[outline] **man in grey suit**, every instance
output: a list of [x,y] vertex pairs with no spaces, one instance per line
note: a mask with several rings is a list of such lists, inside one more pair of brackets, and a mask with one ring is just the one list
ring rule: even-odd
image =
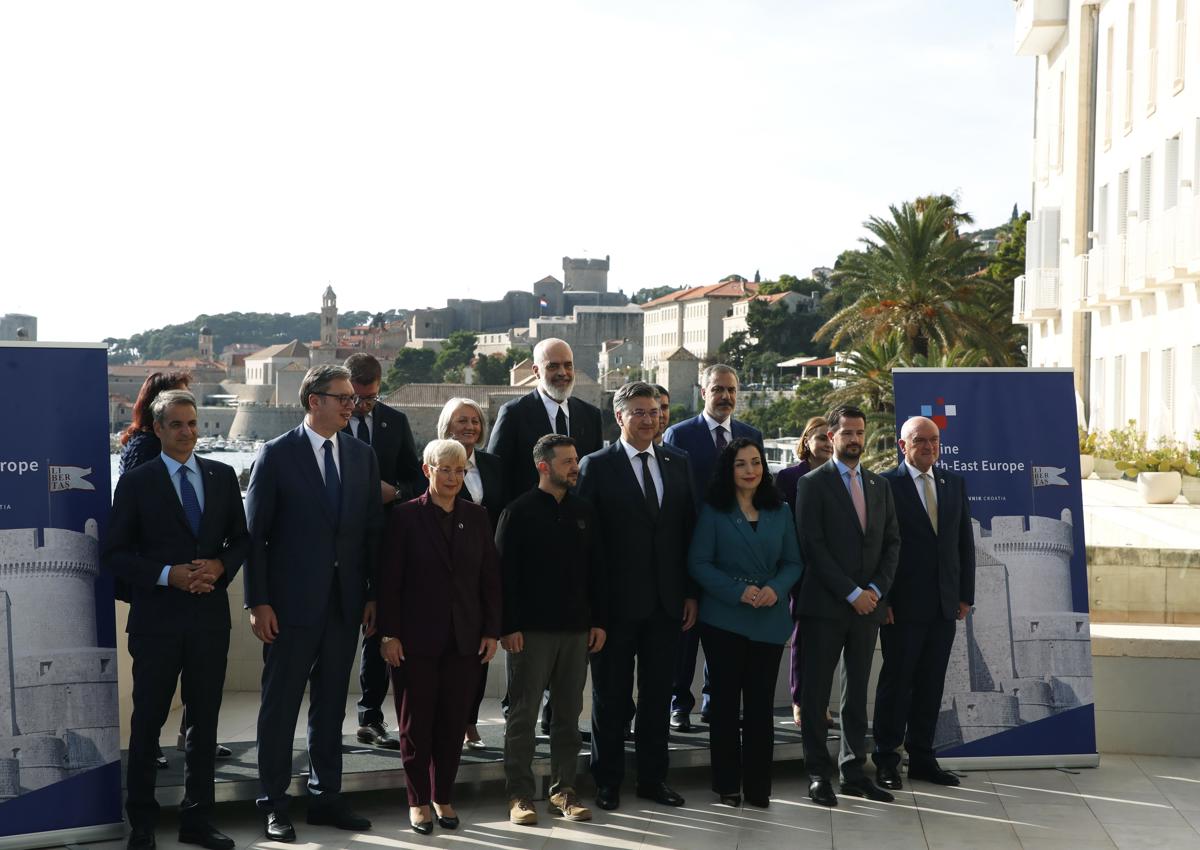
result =
[[308,823],[359,831],[370,828],[370,821],[351,812],[341,798],[342,730],[349,682],[360,625],[368,636],[374,632],[375,604],[371,579],[383,520],[378,462],[369,444],[340,432],[349,421],[356,399],[347,368],[325,365],[311,368],[301,383],[300,400],[307,413],[302,425],[263,445],[254,465],[246,498],[251,547],[244,569],[245,605],[251,612],[251,629],[264,645],[262,693],[257,732],[260,795],[257,802],[266,819],[266,837],[278,841],[295,841],[295,832],[287,808],[292,761],[293,730],[306,686],[311,690],[308,716],[309,794]]
[[879,627],[887,607],[879,603],[890,589],[899,561],[900,537],[891,488],[884,478],[860,467],[866,428],[865,414],[856,407],[839,406],[827,416],[835,457],[798,481],[795,515],[806,568],[798,593],[796,611],[802,634],[802,729],[805,758],[810,780],[809,797],[821,806],[838,805],[830,784],[832,765],[826,743],[825,715],[839,658],[845,658],[841,705],[840,793],[888,803],[894,798],[865,776],[867,716],[866,709],[868,682]]

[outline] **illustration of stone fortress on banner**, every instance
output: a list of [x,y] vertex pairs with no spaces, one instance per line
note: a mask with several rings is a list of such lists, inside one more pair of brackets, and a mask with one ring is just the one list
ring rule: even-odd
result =
[[36,528],[0,530],[0,802],[120,759],[120,747],[116,649],[97,646],[94,585],[99,569],[97,522],[88,519],[83,532],[47,527],[40,546]]
[[1060,520],[1039,516],[1029,516],[1029,527],[1022,516],[994,517],[989,531],[973,520],[977,564],[975,606],[967,620],[960,622],[949,666],[935,743],[939,749],[963,744],[1093,702],[1093,687],[1088,614],[1073,611],[1070,563],[1074,551],[1072,513],[1064,508]]

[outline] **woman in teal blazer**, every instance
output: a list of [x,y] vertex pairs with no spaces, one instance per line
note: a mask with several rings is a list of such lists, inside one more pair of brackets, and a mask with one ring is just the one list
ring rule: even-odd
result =
[[[749,804],[765,808],[769,804],[773,750],[773,697],[782,650],[793,628],[787,602],[790,590],[800,579],[802,568],[793,518],[774,486],[760,449],[752,440],[734,439],[720,454],[689,550],[689,572],[701,588],[699,620],[701,639],[709,670],[711,697],[709,717],[713,791],[726,803],[740,806],[742,793]],[[739,704],[743,713],[739,729]]]

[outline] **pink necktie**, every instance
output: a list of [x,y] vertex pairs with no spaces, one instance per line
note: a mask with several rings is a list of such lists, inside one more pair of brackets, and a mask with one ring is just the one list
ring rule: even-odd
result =
[[863,531],[865,532],[867,523],[865,499],[856,467],[849,470],[851,499],[859,519]]

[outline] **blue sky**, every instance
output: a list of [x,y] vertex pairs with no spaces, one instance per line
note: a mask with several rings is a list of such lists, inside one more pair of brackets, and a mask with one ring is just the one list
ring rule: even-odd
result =
[[953,192],[983,226],[1006,220],[1014,202],[1028,206],[1033,60],[1012,55],[1013,5],[1007,0],[734,1],[516,0],[510,3],[25,3],[0,5],[0,113],[6,117],[0,171],[0,312],[33,312],[42,339],[96,339],[186,320],[203,311],[312,311],[330,281],[343,309],[442,306],[446,297],[495,297],[561,271],[562,256],[612,256],[611,288],[710,283],[729,273],[804,274],[856,243],[864,219],[918,193]]

